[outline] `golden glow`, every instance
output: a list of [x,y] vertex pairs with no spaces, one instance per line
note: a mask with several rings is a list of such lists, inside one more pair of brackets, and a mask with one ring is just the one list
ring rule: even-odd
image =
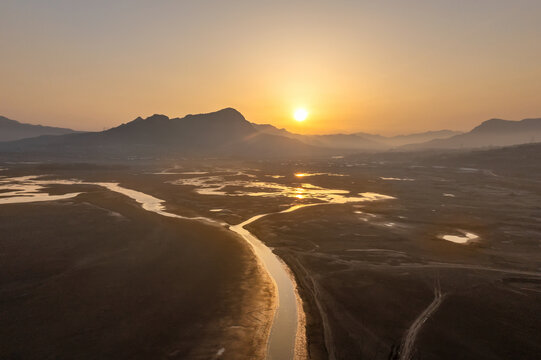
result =
[[[10,33],[2,43],[3,54],[0,78],[1,115],[25,122],[98,131],[157,113],[175,117],[233,107],[242,113],[248,121],[261,124],[267,123],[299,134],[321,134],[363,132],[390,135],[448,128],[467,131],[489,118],[517,119],[540,116],[541,108],[541,69],[539,65],[541,28],[535,15],[541,11],[541,1],[530,1],[531,5],[517,6],[511,1],[502,1],[488,10],[475,1],[465,2],[458,12],[452,2],[438,2],[427,11],[418,11],[409,1],[395,1],[392,7],[378,1],[367,7],[363,1],[341,1],[334,2],[313,1],[308,16],[303,2],[192,2],[187,10],[186,2],[132,4],[127,12],[122,2],[86,2],[80,6],[43,5],[28,11],[24,1],[13,1],[13,6],[3,6],[0,17]],[[513,32],[504,27],[480,26],[477,19],[495,19],[505,18]],[[308,117],[293,115],[300,107]],[[95,31],[96,22],[109,31]],[[81,46],[81,33],[89,46]],[[191,31],[194,23],[198,23],[198,31]]]
[[308,116],[308,111],[304,108],[297,108],[294,112],[293,116],[296,121],[301,122],[305,120]]
[[301,187],[297,188],[295,188],[294,194],[295,192],[295,197],[299,199],[303,199],[304,197],[303,193],[305,193],[305,189]]
[[294,176],[297,177],[304,177],[308,175],[305,173],[295,173]]

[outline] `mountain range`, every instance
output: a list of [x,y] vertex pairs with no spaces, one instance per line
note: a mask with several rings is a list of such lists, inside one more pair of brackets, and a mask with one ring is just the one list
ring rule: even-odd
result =
[[293,138],[314,146],[338,149],[352,149],[362,151],[379,151],[410,144],[426,142],[436,139],[442,139],[461,134],[463,132],[447,130],[432,131],[387,137],[385,136],[359,132],[360,133],[346,134],[314,135],[303,135],[292,133],[284,129],[279,129],[269,124],[258,124],[252,123],[253,126],[261,132]]
[[70,129],[38,125],[35,125],[23,123],[0,116],[0,142],[5,141],[13,141],[21,139],[35,137],[45,135],[61,135],[75,133],[75,131]]
[[241,113],[231,107],[210,113],[190,115],[178,119],[156,114],[144,119],[140,117],[119,126],[100,132],[75,132],[69,129],[54,128],[25,124],[0,117],[0,125],[13,130],[4,133],[4,127],[0,127],[2,137],[10,140],[17,136],[38,136],[0,143],[0,152],[25,153],[83,158],[90,156],[109,158],[150,158],[196,156],[214,157],[231,156],[254,157],[289,157],[324,156],[368,152],[377,152],[393,150],[404,151],[416,150],[475,148],[505,146],[531,142],[541,139],[541,119],[527,119],[520,121],[493,119],[484,122],[467,133],[445,130],[388,137],[364,133],[320,135],[300,135],[266,124],[249,123]]
[[182,118],[170,118],[164,115],[156,114],[145,119],[138,117],[132,121],[104,131],[69,134],[61,136],[43,136],[0,144],[0,151],[9,152],[26,152],[77,157],[98,156],[108,158],[148,158],[186,156],[283,156],[294,154],[301,156],[322,155],[328,150],[311,146],[294,139],[258,132],[236,109],[226,108],[213,113],[192,115],[188,115]]
[[406,145],[401,148],[405,150],[442,149],[476,148],[491,147],[498,147],[515,145],[527,143],[541,142],[541,118],[530,118],[519,121],[514,121],[498,119],[491,119],[484,122],[467,133],[457,135],[443,139],[436,139],[422,143]]

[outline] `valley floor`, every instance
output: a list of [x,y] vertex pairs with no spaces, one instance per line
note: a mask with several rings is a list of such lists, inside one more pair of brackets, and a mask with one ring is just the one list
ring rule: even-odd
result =
[[[93,168],[40,165],[11,165],[5,176],[53,174],[49,177],[118,182],[123,186],[166,200],[167,211],[186,216],[204,216],[235,225],[257,214],[281,211],[292,205],[324,201],[310,196],[321,189],[343,189],[350,197],[362,193],[377,193],[394,197],[375,201],[334,203],[266,216],[247,228],[276,252],[295,273],[306,315],[307,349],[310,359],[537,359],[541,351],[541,202],[541,181],[534,175],[503,174],[501,170],[429,164],[410,161],[391,163],[339,159],[330,161],[264,162],[178,162],[176,167]],[[153,356],[179,358],[263,358],[273,303],[272,284],[260,270],[247,245],[224,229],[160,217],[142,210],[139,205],[120,196],[91,186],[49,186],[48,193],[83,192],[73,199],[43,203],[0,205],[0,225],[2,256],[2,335],[1,358],[83,357],[146,358]],[[444,235],[462,236],[467,232],[478,236],[465,245],[443,239]],[[280,190],[285,196],[260,195]]]

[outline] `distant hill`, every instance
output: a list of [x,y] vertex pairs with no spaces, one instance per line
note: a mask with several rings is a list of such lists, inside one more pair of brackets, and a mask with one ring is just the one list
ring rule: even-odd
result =
[[281,136],[297,140],[309,145],[331,149],[342,150],[366,151],[383,150],[387,148],[387,146],[381,143],[353,134],[342,134],[320,135],[304,135],[292,133],[284,129],[279,129],[269,124],[258,124],[252,123],[255,129],[262,133]]
[[70,129],[29,124],[21,123],[17,121],[9,119],[3,116],[0,116],[0,142],[9,141],[13,141],[21,139],[35,137],[45,135],[62,135],[76,132]]
[[537,143],[517,145],[486,150],[471,150],[455,152],[443,152],[424,159],[423,162],[430,165],[434,165],[460,168],[483,169],[492,170],[497,175],[506,175],[523,176],[528,178],[537,180],[541,179],[541,142]]
[[445,130],[439,130],[435,131],[429,131],[425,132],[402,135],[393,136],[389,137],[364,133],[356,133],[356,135],[377,141],[387,145],[391,147],[397,147],[409,144],[413,144],[425,142],[437,139],[443,139],[462,134],[463,133],[459,131]]
[[390,148],[386,144],[368,138],[353,134],[332,134],[330,135],[311,135],[305,136],[304,142],[316,146],[338,149],[348,149],[360,151],[382,151]]
[[513,121],[497,119],[487,120],[467,133],[450,137],[451,138],[433,140],[418,144],[402,146],[402,150],[442,149],[478,148],[487,147],[497,147],[515,145],[541,141],[541,118],[535,118],[518,121]]
[[295,139],[258,132],[236,109],[228,108],[215,112],[206,114],[188,115],[182,118],[169,118],[164,115],[154,115],[144,119],[139,117],[132,121],[106,131],[64,135],[65,136],[45,136],[0,144],[0,151],[9,152],[23,152],[80,157],[92,156],[107,158],[149,158],[183,156],[229,156],[233,155],[249,157],[290,156],[315,156],[327,154],[328,150],[310,146]]
[[319,135],[303,135],[291,133],[284,129],[280,129],[268,124],[252,124],[258,130],[264,133],[283,136],[296,139],[310,145],[336,149],[347,149],[361,151],[380,151],[407,144],[411,144],[450,137],[455,135],[462,134],[461,132],[448,130],[433,131],[388,137],[379,135],[365,133],[343,134]]
[[297,140],[309,145],[319,147],[338,150],[361,151],[373,151],[384,150],[388,148],[385,144],[353,134],[342,134],[320,135],[304,135],[292,133],[284,129],[279,129],[269,124],[259,124],[251,123],[259,132],[268,134],[277,135]]

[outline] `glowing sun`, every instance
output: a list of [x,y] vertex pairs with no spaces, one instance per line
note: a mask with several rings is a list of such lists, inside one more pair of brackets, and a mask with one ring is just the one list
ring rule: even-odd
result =
[[294,119],[299,122],[301,122],[305,120],[308,116],[308,111],[304,108],[298,108],[294,111],[293,115]]

